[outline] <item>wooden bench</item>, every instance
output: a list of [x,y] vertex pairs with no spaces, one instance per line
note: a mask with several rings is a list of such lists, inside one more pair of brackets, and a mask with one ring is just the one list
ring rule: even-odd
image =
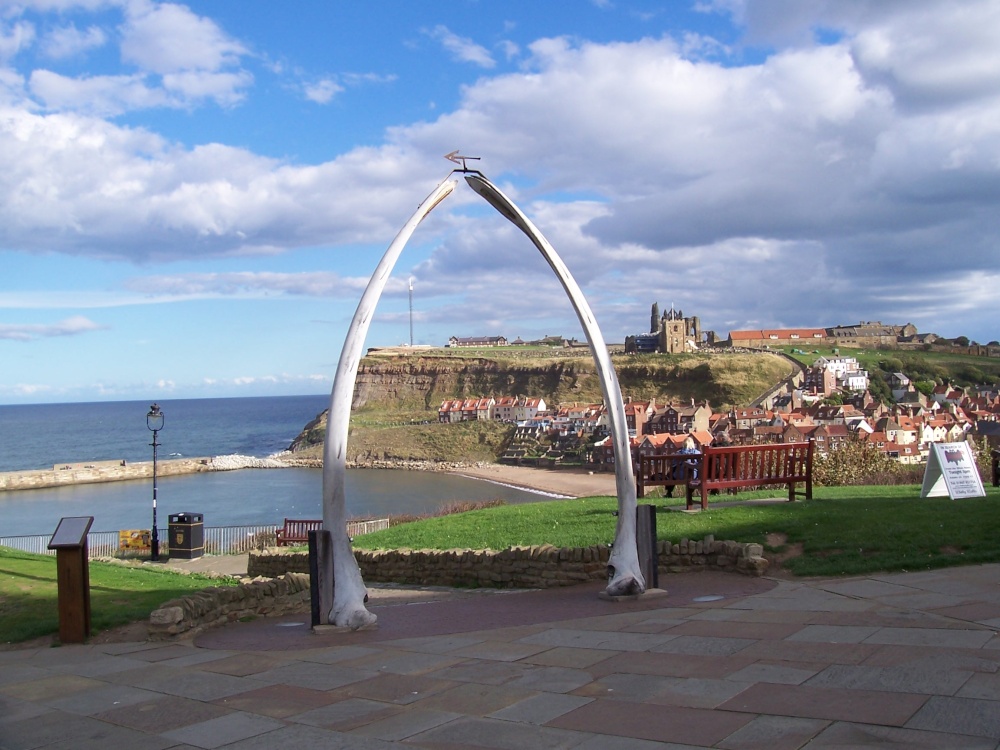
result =
[[[797,496],[812,499],[812,470],[814,445],[811,441],[806,443],[772,444],[749,446],[725,446],[705,448],[701,454],[641,455],[634,463],[637,497],[643,497],[645,488],[653,486],[684,486],[688,510],[694,506],[693,493],[700,491],[702,509],[707,509],[709,493],[713,491],[746,489],[784,484],[788,489],[788,499],[793,502]],[[795,491],[798,483],[804,483],[803,491]]]
[[[735,490],[778,485],[787,485],[788,500],[793,501],[799,496],[812,499],[812,475],[814,443],[810,441],[805,443],[770,444],[749,446],[731,446],[709,447],[704,449],[697,483],[700,487],[702,509],[708,509],[708,493],[713,490]],[[796,483],[804,483],[803,491],[796,491]],[[688,509],[693,505],[689,498]]]
[[683,486],[685,490],[688,504],[691,504],[695,478],[701,462],[701,454],[684,454],[677,453],[666,455],[640,455],[634,465],[636,484],[636,493],[638,498],[645,497],[645,487],[662,486],[666,487]]
[[276,530],[277,546],[290,546],[308,543],[308,532],[311,530],[318,530],[323,528],[323,520],[313,520],[293,519],[285,518],[283,527]]

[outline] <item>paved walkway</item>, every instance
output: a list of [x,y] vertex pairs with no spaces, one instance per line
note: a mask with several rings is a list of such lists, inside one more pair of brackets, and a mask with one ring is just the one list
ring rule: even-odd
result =
[[934,571],[830,580],[785,581],[709,572],[663,578],[668,596],[616,603],[597,599],[595,586],[540,592],[464,594],[420,603],[380,605],[377,590],[371,603],[381,619],[378,631],[312,634],[301,617],[238,623],[181,643],[123,643],[0,652],[0,749],[70,750],[221,748],[229,750],[341,748],[644,749],[858,748],[997,749],[1000,737],[1000,564]]

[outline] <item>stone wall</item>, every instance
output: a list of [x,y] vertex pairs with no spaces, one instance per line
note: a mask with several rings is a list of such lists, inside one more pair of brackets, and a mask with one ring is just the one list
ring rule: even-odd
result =
[[[365,581],[425,585],[512,588],[544,588],[571,585],[592,580],[606,580],[610,549],[604,545],[581,548],[558,548],[548,544],[500,551],[482,550],[412,550],[354,551]],[[272,549],[249,552],[248,575],[257,579],[234,587],[213,587],[166,603],[151,614],[148,629],[150,640],[192,636],[206,629],[250,617],[310,612],[310,595],[308,553]],[[711,569],[728,570],[754,576],[763,575],[768,565],[761,545],[716,540],[710,535],[701,540],[659,541],[657,547],[659,572],[666,575]]]
[[151,613],[148,628],[148,635],[151,640],[162,640],[178,636],[191,637],[206,629],[243,619],[258,616],[310,612],[310,583],[308,574],[290,572],[267,580],[257,580],[231,587],[214,587],[167,602]]
[[[610,549],[604,545],[582,548],[559,548],[549,545],[517,547],[502,551],[480,550],[354,550],[365,581],[448,586],[485,586],[503,588],[542,588],[571,585],[584,581],[606,579]],[[762,575],[768,566],[761,545],[715,540],[712,535],[698,541],[683,539],[679,542],[659,541],[657,547],[659,571],[666,574],[711,569],[729,570],[751,575]],[[289,572],[308,573],[308,554],[304,552],[289,552],[277,548],[250,552],[247,573],[252,576],[274,577]]]

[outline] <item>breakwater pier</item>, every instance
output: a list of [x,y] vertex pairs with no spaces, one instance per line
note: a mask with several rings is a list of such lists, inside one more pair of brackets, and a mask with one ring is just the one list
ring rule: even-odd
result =
[[[69,485],[110,482],[138,479],[148,479],[152,477],[152,462],[128,462],[120,460],[57,464],[50,469],[27,470],[0,472],[0,491],[9,491],[50,488]],[[165,476],[214,471],[211,458],[183,458],[157,461],[157,476]]]
[[[52,469],[27,470],[0,472],[0,492],[50,488],[81,484],[91,484],[152,478],[152,462],[129,462],[121,460],[55,464]],[[157,461],[157,476],[160,477],[250,468],[286,468],[297,464],[272,458],[258,458],[250,456],[228,455],[226,456],[169,459]]]

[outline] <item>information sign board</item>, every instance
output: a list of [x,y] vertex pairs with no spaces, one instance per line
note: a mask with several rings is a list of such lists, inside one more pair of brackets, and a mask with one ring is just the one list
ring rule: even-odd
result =
[[119,530],[119,548],[123,550],[149,550],[151,547],[151,532],[146,528],[141,530]]
[[986,496],[979,472],[969,444],[965,442],[959,443],[932,443],[928,459],[921,491],[921,497],[948,496],[952,499]]

